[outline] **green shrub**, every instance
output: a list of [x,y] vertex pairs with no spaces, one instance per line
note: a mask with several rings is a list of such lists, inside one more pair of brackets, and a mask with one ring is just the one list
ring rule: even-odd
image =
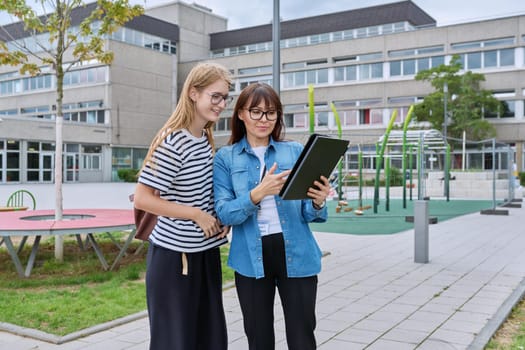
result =
[[521,186],[525,186],[525,172],[520,172],[519,174],[520,184]]
[[404,181],[404,177],[401,173],[401,170],[398,168],[393,167],[391,168],[390,169],[390,185],[393,186],[403,186]]
[[120,179],[125,182],[135,182],[137,181],[138,169],[132,169],[126,168],[128,169],[118,169],[117,172],[119,179]]

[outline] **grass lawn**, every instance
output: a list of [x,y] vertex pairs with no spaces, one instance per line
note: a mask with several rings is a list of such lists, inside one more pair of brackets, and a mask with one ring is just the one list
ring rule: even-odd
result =
[[498,330],[484,349],[491,350],[507,350],[511,349],[520,350],[525,349],[525,300],[521,300],[514,308],[506,321]]
[[[61,336],[86,328],[133,314],[146,309],[144,277],[146,267],[145,258],[147,249],[142,249],[138,255],[132,254],[142,242],[134,240],[128,254],[122,260],[116,271],[104,271],[93,249],[81,250],[73,237],[64,240],[64,263],[59,263],[54,258],[53,240],[42,240],[30,278],[19,277],[4,246],[0,247],[0,298],[2,305],[0,321],[38,330]],[[108,239],[99,239],[99,245],[110,262],[118,253],[118,248]],[[233,272],[225,266],[228,247],[221,247],[223,266],[223,282],[233,281]],[[31,245],[24,247],[21,257],[22,263],[26,262],[30,253]],[[127,235],[127,233],[114,233],[114,236]]]

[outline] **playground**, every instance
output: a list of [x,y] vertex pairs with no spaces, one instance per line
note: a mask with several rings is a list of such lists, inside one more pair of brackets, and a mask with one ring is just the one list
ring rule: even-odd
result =
[[[412,229],[414,225],[414,200],[428,200],[429,224],[435,224],[462,215],[477,212],[495,215],[506,215],[508,211],[495,209],[499,206],[510,206],[515,198],[522,199],[523,193],[511,171],[511,165],[515,156],[513,151],[509,145],[498,143],[493,139],[474,142],[447,138],[437,130],[429,129],[408,129],[414,106],[410,106],[401,130],[392,130],[397,118],[397,109],[393,113],[385,133],[379,137],[374,148],[351,140],[347,153],[331,177],[331,182],[334,189],[333,200],[328,202],[329,217],[326,223],[310,225],[316,231],[361,235],[391,234]],[[482,169],[475,168],[480,148],[482,151]],[[467,153],[468,148],[475,151]],[[394,174],[398,179],[391,179]],[[342,138],[341,129],[338,136]]]
[[[358,235],[384,235],[393,234],[408,230],[413,228],[413,222],[407,222],[407,217],[413,216],[413,201],[407,201],[407,207],[403,208],[402,203],[402,199],[390,199],[390,211],[385,210],[385,200],[381,201],[377,208],[377,213],[372,212],[373,199],[364,199],[361,214],[355,214],[359,209],[357,200],[347,200],[347,205],[343,206],[339,212],[335,211],[339,204],[339,200],[334,200],[327,202],[328,210],[328,218],[327,222],[319,224],[311,224],[312,231],[327,232]],[[447,201],[443,199],[432,199],[428,201],[429,205],[429,218],[435,217],[438,223],[455,217],[492,208],[493,204],[491,200],[468,200],[458,199]]]

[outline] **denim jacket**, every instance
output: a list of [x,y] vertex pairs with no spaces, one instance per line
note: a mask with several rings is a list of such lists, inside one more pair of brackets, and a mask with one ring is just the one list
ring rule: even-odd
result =
[[[228,261],[228,265],[241,275],[258,278],[264,277],[261,234],[257,222],[257,214],[258,206],[252,203],[249,192],[260,183],[260,163],[245,137],[234,145],[226,146],[219,149],[214,159],[214,185],[215,207],[218,217],[223,224],[232,226],[232,239]],[[327,208],[316,210],[313,206],[313,200],[283,200],[276,195],[275,200],[283,232],[288,277],[306,277],[318,274],[321,269],[321,251],[309,227],[308,222],[325,222],[327,217]],[[276,173],[291,169],[302,150],[303,146],[296,142],[275,142],[271,139],[264,158],[267,170],[276,162],[278,166]]]

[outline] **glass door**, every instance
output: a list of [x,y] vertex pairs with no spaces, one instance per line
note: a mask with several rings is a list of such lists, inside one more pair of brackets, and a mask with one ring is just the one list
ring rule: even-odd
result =
[[79,178],[79,161],[78,154],[66,154],[65,157],[64,172],[65,172],[64,176],[65,182],[77,182]]
[[53,177],[54,171],[54,153],[47,153],[44,152],[40,153],[40,162],[41,166],[40,171],[40,180],[43,182],[49,183],[53,182],[54,176]]

